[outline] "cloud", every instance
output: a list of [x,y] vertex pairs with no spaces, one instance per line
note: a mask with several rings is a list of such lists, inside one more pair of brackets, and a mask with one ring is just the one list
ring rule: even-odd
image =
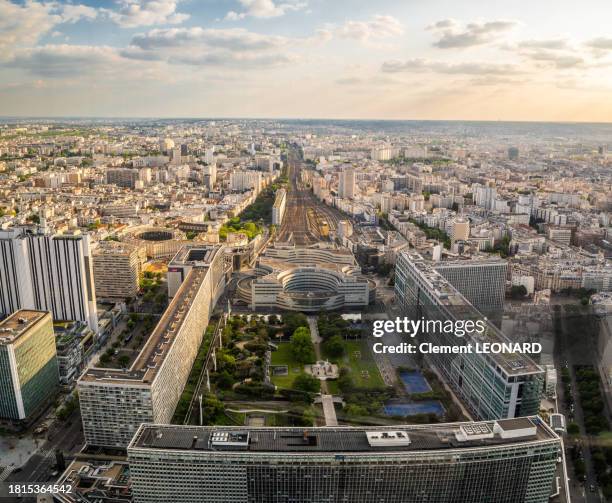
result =
[[187,28],[154,29],[145,34],[135,35],[130,44],[144,50],[153,50],[163,48],[175,48],[189,46],[205,46],[234,50],[265,50],[285,46],[289,41],[286,37],[260,34],[252,32],[242,28],[224,29],[206,29],[199,27]]
[[471,85],[485,87],[491,86],[510,85],[518,85],[523,84],[528,81],[523,79],[519,79],[509,78],[503,76],[493,75],[489,75],[481,77],[476,77],[470,80],[469,82]]
[[272,18],[282,16],[291,11],[297,11],[303,9],[307,6],[306,2],[299,1],[281,2],[276,2],[273,0],[238,0],[243,9],[241,12],[229,11],[224,18],[229,21],[234,21],[242,19],[246,17],[265,18]]
[[547,63],[558,69],[566,69],[580,67],[584,67],[586,64],[584,58],[570,53],[560,53],[555,51],[540,50],[531,52],[525,54],[526,57],[536,62]]
[[510,30],[519,24],[515,21],[511,20],[498,20],[482,22],[473,22],[463,26],[458,22],[452,19],[444,19],[428,27],[427,29],[434,32],[438,38],[433,44],[436,47],[444,49],[455,48],[464,48],[486,44],[492,42],[501,34]]
[[477,62],[449,63],[445,62],[433,61],[421,58],[417,58],[404,61],[387,61],[383,63],[381,70],[387,73],[414,72],[429,72],[446,74],[481,75],[505,75],[522,73],[517,66],[510,64],[504,64]]
[[18,5],[7,0],[0,0],[0,59],[9,59],[14,52],[20,48],[30,47],[36,44],[41,37],[51,32],[58,25],[65,23],[73,23],[83,19],[95,19],[99,12],[95,9],[87,6],[76,4],[60,4],[56,2],[44,3],[30,0]]
[[93,20],[98,16],[99,12],[97,9],[88,6],[82,5],[66,4],[61,5],[61,17],[63,22],[72,23],[76,22],[82,19]]
[[256,33],[242,28],[220,29],[207,29],[200,27],[176,28],[153,29],[146,33],[137,35],[132,38],[130,46],[121,52],[123,57],[140,60],[164,60],[172,64],[182,64],[196,66],[259,67],[274,67],[288,64],[297,61],[298,57],[288,51],[288,47],[317,41],[320,35],[310,38],[302,39]]
[[404,31],[402,24],[394,17],[387,15],[376,15],[369,21],[348,21],[334,31],[337,36],[341,38],[358,40],[364,42],[373,39],[383,39],[402,35]]
[[336,84],[344,86],[351,86],[363,84],[365,81],[364,79],[357,77],[348,77],[344,78],[340,78],[335,81]]
[[521,41],[517,44],[518,48],[525,49],[534,49],[557,50],[564,50],[569,48],[569,45],[567,39],[560,38],[556,39],[532,40]]
[[35,44],[41,36],[49,31],[57,24],[61,21],[58,15],[51,15],[51,10],[49,6],[35,2],[31,2],[21,5],[14,4],[6,0],[0,0],[0,50],[6,50],[14,46],[29,45]]
[[25,70],[34,75],[50,78],[73,77],[82,76],[85,69],[89,73],[115,71],[121,59],[114,48],[106,46],[83,46],[60,44],[50,44],[38,47],[20,50],[12,60],[8,62],[7,66]]
[[189,14],[177,13],[176,10],[178,1],[172,0],[118,0],[119,9],[115,10],[106,9],[105,12],[112,21],[124,28],[132,28],[141,26],[145,26],[169,24],[180,24],[189,18]]
[[587,41],[582,45],[589,50],[590,54],[595,58],[599,59],[608,56],[612,50],[612,37],[597,37]]
[[213,66],[234,67],[242,69],[247,68],[277,67],[286,65],[294,62],[298,59],[293,55],[281,53],[257,54],[243,52],[217,51],[199,55],[183,54],[170,57],[168,61],[172,64],[183,64],[197,66]]
[[607,52],[608,51],[612,51],[612,38],[606,37],[597,37],[586,42],[585,45],[589,48],[593,49],[597,51]]

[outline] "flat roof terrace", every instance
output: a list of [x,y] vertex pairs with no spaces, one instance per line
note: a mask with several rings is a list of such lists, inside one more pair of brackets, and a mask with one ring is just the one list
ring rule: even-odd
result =
[[139,354],[129,369],[110,369],[91,367],[81,377],[81,381],[97,381],[101,380],[124,381],[147,384],[152,382],[161,364],[174,343],[176,336],[181,328],[206,277],[208,270],[208,265],[220,248],[216,247],[204,255],[208,262],[200,264],[189,271],[176,294],[165,311]]
[[7,318],[0,322],[0,345],[10,344],[14,342],[29,329],[45,317],[49,313],[45,311],[29,310],[22,309],[14,313]]
[[[411,452],[486,447],[542,441],[554,441],[560,439],[541,418],[536,416],[516,419],[470,423],[452,423],[446,424],[357,427],[281,428],[254,427],[248,428],[210,426],[206,427],[143,424],[134,437],[129,448],[223,452],[238,450],[256,453],[272,452],[283,453],[344,453],[398,452]],[[222,432],[241,439],[240,445],[232,446],[230,442],[220,446],[210,439],[219,437]]]
[[[479,311],[447,280],[417,253],[411,252],[405,253],[411,264],[418,272],[429,293],[435,297],[442,309],[445,309],[449,316],[457,320],[485,320],[485,316]],[[543,371],[530,357],[521,353],[490,353],[486,355],[493,360],[509,375],[517,374],[542,373]],[[469,339],[475,342],[502,343],[511,343],[512,341],[498,328],[494,324],[487,320],[487,328],[485,333],[481,335],[473,334],[466,334],[464,339]]]

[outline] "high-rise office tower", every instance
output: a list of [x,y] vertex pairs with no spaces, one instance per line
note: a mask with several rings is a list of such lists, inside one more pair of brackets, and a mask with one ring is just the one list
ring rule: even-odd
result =
[[508,159],[511,160],[517,160],[519,156],[519,149],[516,147],[512,147],[508,148]]
[[205,150],[204,161],[206,164],[210,165],[214,164],[215,161],[214,156],[215,149],[214,145]]
[[141,351],[129,369],[88,368],[78,381],[79,400],[86,442],[90,445],[125,448],[142,422],[169,423],[172,417],[185,385],[215,304],[224,290],[226,268],[223,247],[218,246],[183,247],[172,261],[176,264],[185,264],[185,268],[180,271],[180,284],[169,305]]
[[59,385],[59,377],[54,334],[51,314],[43,311],[18,310],[0,323],[0,417],[14,421],[27,420],[54,397]]
[[[531,358],[521,353],[462,353],[432,353],[427,355],[428,360],[439,372],[474,417],[481,419],[495,419],[510,418],[538,414],[544,372]],[[405,315],[419,318],[447,321],[484,320],[484,316],[448,281],[418,254],[411,252],[401,252],[396,264],[395,291],[397,300]],[[437,346],[459,346],[486,342],[495,343],[509,342],[503,333],[489,321],[483,334],[466,333],[460,338],[454,332],[445,333],[439,330],[427,333],[425,341]]]
[[486,422],[380,427],[270,428],[205,427],[142,425],[127,448],[135,503],[198,503],[202,502],[265,503],[306,502],[331,503],[547,503],[553,491],[555,477],[563,474],[557,462],[562,450],[560,438],[538,417]]
[[345,169],[340,173],[339,182],[339,186],[338,193],[339,197],[349,199],[353,199],[355,196],[355,173],[353,169]]
[[507,261],[495,257],[495,259],[483,259],[457,260],[436,262],[433,267],[477,309],[487,314],[494,312],[498,314],[504,309],[506,279],[508,267]]
[[7,231],[0,231],[0,306],[4,315],[10,314],[16,310],[21,308],[51,311],[55,320],[74,320],[86,322],[93,332],[98,332],[98,324],[89,235],[79,233],[52,235],[42,229],[15,228]]

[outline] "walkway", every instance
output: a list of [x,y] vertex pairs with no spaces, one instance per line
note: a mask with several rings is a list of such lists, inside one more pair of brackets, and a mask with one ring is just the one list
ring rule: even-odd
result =
[[[314,346],[315,352],[316,361],[320,361],[323,360],[321,350],[321,344],[323,340],[319,335],[318,329],[317,318],[316,316],[308,316],[307,319],[309,327],[312,342]],[[321,380],[321,393],[324,394],[328,393],[328,388],[326,380]]]
[[323,394],[321,398],[322,398],[322,405],[325,421],[325,426],[338,426],[338,423],[334,405],[333,396],[328,394]]

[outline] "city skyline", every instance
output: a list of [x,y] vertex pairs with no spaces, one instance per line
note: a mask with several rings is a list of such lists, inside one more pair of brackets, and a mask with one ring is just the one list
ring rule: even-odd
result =
[[450,2],[417,3],[346,1],[248,0],[193,2],[120,0],[76,3],[0,0],[0,106],[5,116],[186,117],[242,117],[299,118],[607,122],[612,115],[612,101],[606,96],[612,84],[612,40],[605,22],[610,5],[591,0],[577,18],[570,2],[516,3],[502,7],[475,1],[454,5]]

